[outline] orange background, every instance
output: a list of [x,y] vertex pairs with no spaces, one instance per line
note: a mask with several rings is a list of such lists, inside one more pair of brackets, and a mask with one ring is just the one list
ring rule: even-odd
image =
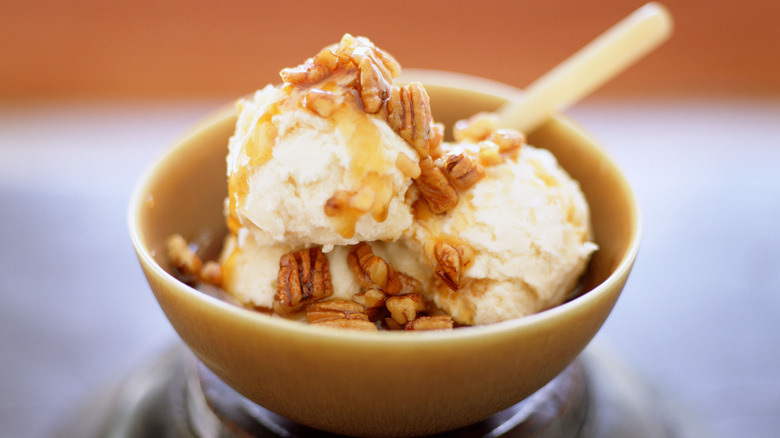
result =
[[[207,1],[160,0],[117,1],[61,0],[8,0],[0,6],[0,99],[21,99],[216,96],[242,95],[269,82],[277,82],[280,68],[296,65],[345,33],[366,36],[395,56],[404,67],[445,69],[486,77],[522,87],[640,6],[644,1],[595,0],[591,1],[544,0],[535,2],[502,0],[460,1],[293,1],[270,3],[247,0]],[[709,1],[703,0],[671,0],[664,2],[675,18],[675,34],[669,42],[598,92],[602,95],[706,94],[717,93],[780,97],[780,2],[776,0]]]

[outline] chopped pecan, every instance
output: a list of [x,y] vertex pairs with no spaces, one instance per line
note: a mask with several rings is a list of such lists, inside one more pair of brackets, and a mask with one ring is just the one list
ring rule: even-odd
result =
[[405,324],[405,330],[414,331],[439,330],[449,330],[453,328],[453,321],[450,315],[439,315],[435,316],[422,316]]
[[429,205],[432,211],[437,214],[442,214],[452,209],[457,205],[459,197],[457,191],[450,183],[439,168],[437,168],[430,157],[424,157],[419,163],[421,171],[420,177],[415,180],[416,185],[419,190],[421,195]]
[[434,254],[437,264],[435,269],[435,273],[448,287],[454,291],[458,291],[460,284],[460,273],[462,266],[461,254],[452,244],[445,242],[437,242],[434,247]]
[[166,249],[167,255],[172,265],[181,275],[188,276],[193,276],[197,277],[202,266],[202,260],[190,249],[189,244],[185,238],[179,234],[175,234],[166,239]]
[[469,140],[474,142],[478,142],[486,139],[496,130],[498,121],[497,115],[493,113],[480,112],[465,120],[460,120],[456,122],[453,128],[453,136],[456,141]]
[[338,318],[336,319],[324,320],[313,323],[313,325],[337,328],[342,329],[346,329],[377,332],[377,328],[376,324],[370,321],[361,319]]
[[353,295],[353,300],[363,306],[367,314],[372,320],[376,318],[379,313],[383,311],[386,297],[382,290],[375,288],[371,288]]
[[359,285],[364,288],[375,288],[384,289],[387,285],[390,267],[381,257],[375,256],[370,246],[366,242],[361,242],[354,246],[350,251],[348,255],[348,264],[355,275]]
[[395,164],[398,169],[407,177],[412,178],[419,178],[421,170],[417,162],[408,157],[405,153],[399,152],[397,156]]
[[375,255],[369,245],[365,242],[361,242],[354,246],[350,251],[347,257],[348,264],[354,274],[359,285],[364,289],[378,289],[385,294],[391,296],[419,292],[422,288],[421,284],[414,278],[397,271],[388,263],[383,259]]
[[422,289],[421,283],[412,277],[397,271],[390,265],[388,265],[390,270],[387,285],[384,291],[387,294],[392,296],[413,293],[419,293]]
[[370,57],[365,57],[359,62],[360,80],[360,85],[359,92],[365,111],[372,114],[376,113],[380,111],[386,99],[391,86],[383,77],[377,66]]
[[489,140],[496,144],[500,153],[505,156],[509,156],[516,160],[517,155],[525,143],[525,136],[519,131],[511,129],[498,129],[490,135]]
[[386,317],[384,320],[384,326],[389,330],[397,331],[399,330],[403,330],[404,328],[405,327],[399,324],[391,317]]
[[201,280],[207,283],[217,286],[221,286],[223,277],[221,267],[218,262],[211,261],[207,261],[203,266],[200,271],[199,276]]
[[390,297],[385,301],[385,305],[390,312],[392,319],[400,325],[403,325],[416,319],[419,312],[422,312],[426,310],[426,303],[421,294],[408,294],[406,295],[402,295]]
[[434,159],[439,158],[442,154],[441,145],[443,141],[445,128],[443,124],[438,122],[431,125],[430,134],[429,149],[428,151],[430,156]]
[[335,113],[341,103],[341,98],[334,93],[315,88],[311,88],[306,94],[301,102],[302,106],[312,111],[321,117],[325,118],[330,116]]
[[478,159],[480,164],[484,166],[492,166],[500,164],[504,162],[504,158],[501,154],[498,147],[494,142],[490,141],[484,141],[479,143],[480,148],[478,154]]
[[462,191],[471,187],[484,177],[485,173],[484,168],[475,160],[463,152],[463,153],[448,156],[443,167],[443,172],[452,185],[458,190]]
[[280,260],[280,268],[278,278],[278,286],[273,305],[277,313],[284,315],[289,314],[301,309],[308,301],[317,300],[327,297],[333,294],[328,261],[320,246],[284,254]]
[[314,57],[309,59],[302,64],[296,67],[283,69],[280,73],[282,80],[286,83],[297,86],[310,86],[322,82],[336,71],[349,69],[351,61],[348,57],[343,56],[327,48],[322,50]]
[[411,83],[400,86],[392,86],[389,98],[386,103],[387,119],[389,126],[413,147],[421,157],[428,156],[432,118],[429,102],[429,97],[421,83]]
[[386,296],[380,289],[374,288],[370,288],[353,296],[356,302],[360,304],[367,309],[372,309],[382,307],[384,304]]
[[306,307],[306,317],[308,322],[313,324],[319,322],[336,319],[351,319],[368,320],[368,317],[363,306],[357,302],[341,299],[332,299],[313,303]]

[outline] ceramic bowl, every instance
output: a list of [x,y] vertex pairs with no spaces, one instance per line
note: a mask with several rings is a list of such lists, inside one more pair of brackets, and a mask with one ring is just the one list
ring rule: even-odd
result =
[[[129,221],[132,239],[143,270],[159,305],[183,341],[210,370],[244,396],[264,407],[304,425],[335,433],[357,436],[417,436],[451,430],[485,418],[516,403],[535,392],[567,367],[591,340],[607,318],[623,288],[637,254],[640,232],[640,218],[634,195],[623,174],[602,147],[571,120],[556,117],[529,136],[528,143],[549,149],[580,184],[590,204],[596,241],[599,246],[582,280],[582,295],[562,305],[525,318],[485,326],[462,328],[447,332],[389,332],[369,333],[319,328],[266,315],[229,304],[183,284],[172,275],[164,251],[164,239],[176,232],[188,237],[208,230],[215,238],[214,255],[224,232],[223,201],[226,195],[225,156],[236,118],[232,104],[199,122],[156,163],[140,183],[131,202]],[[518,90],[481,79],[434,72],[418,72],[416,76],[426,84],[435,118],[450,127],[455,121],[478,112],[496,109]]]

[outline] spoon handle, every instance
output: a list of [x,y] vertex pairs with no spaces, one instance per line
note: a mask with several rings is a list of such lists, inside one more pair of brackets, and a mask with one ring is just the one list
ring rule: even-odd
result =
[[668,39],[672,31],[672,19],[666,8],[656,3],[648,3],[606,31],[576,53],[528,86],[520,98],[509,103],[499,110],[499,126],[513,127],[527,133],[533,131],[556,112],[565,109],[602,85]]

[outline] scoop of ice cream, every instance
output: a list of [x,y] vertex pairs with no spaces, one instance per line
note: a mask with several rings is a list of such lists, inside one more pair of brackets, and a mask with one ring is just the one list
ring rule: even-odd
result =
[[[486,324],[524,316],[560,304],[576,284],[596,246],[590,242],[589,212],[587,203],[577,183],[561,168],[552,154],[545,150],[525,145],[512,156],[503,159],[501,163],[484,166],[484,177],[471,187],[462,191],[457,206],[446,214],[419,214],[411,236],[420,246],[425,262],[438,274],[431,295],[436,304],[463,324]],[[444,144],[445,155],[471,150],[476,156],[480,148],[476,143]],[[452,268],[458,271],[453,279]]]
[[[395,165],[400,160],[417,161],[417,153],[380,118],[355,108],[348,103],[342,103],[326,118],[287,100],[291,97],[280,88],[269,85],[256,93],[251,100],[242,101],[236,130],[229,143],[228,168],[229,185],[228,212],[231,229],[246,228],[260,245],[282,244],[291,247],[323,245],[328,252],[331,247],[365,241],[397,239],[412,223],[412,214],[404,195],[413,181]],[[328,208],[339,196],[347,198],[347,211],[337,215],[329,214]]]

